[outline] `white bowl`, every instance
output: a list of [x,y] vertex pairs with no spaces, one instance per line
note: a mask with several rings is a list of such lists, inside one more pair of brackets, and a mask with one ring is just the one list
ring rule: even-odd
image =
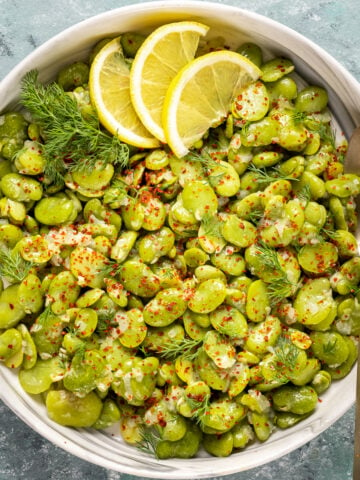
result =
[[[16,105],[21,80],[25,73],[32,69],[39,69],[41,81],[51,80],[62,66],[78,59],[85,58],[96,41],[104,37],[127,31],[148,31],[165,22],[187,19],[199,20],[209,25],[213,36],[222,35],[230,45],[236,46],[249,39],[260,45],[265,51],[291,58],[296,65],[296,70],[307,82],[325,86],[329,93],[330,107],[346,136],[350,135],[355,126],[360,125],[360,85],[345,69],[323,50],[299,34],[284,26],[260,15],[237,8],[214,3],[190,1],[158,1],[119,8],[96,16],[71,27],[48,41],[23,60],[0,84],[0,112]],[[243,471],[274,460],[306,443],[331,425],[350,408],[355,399],[356,368],[345,379],[334,383],[322,399],[315,413],[306,420],[286,431],[277,431],[263,444],[255,444],[243,451],[224,458],[202,456],[191,460],[171,459],[164,461],[158,461],[123,443],[119,435],[82,429],[65,428],[49,420],[41,400],[25,393],[19,385],[16,373],[0,366],[1,391],[0,395],[3,401],[25,422],[44,437],[76,456],[106,468],[138,476],[170,479],[203,478]]]

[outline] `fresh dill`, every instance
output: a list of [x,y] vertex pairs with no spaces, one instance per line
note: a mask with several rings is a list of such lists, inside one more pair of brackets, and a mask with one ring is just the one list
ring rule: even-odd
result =
[[253,173],[255,178],[256,182],[260,184],[263,183],[269,183],[280,180],[288,180],[295,181],[299,180],[289,175],[283,174],[276,168],[268,169],[256,167],[253,163],[250,163],[247,170]]
[[85,355],[87,348],[86,344],[83,341],[82,343],[77,345],[75,349],[74,356],[73,358],[77,358],[76,359],[81,361],[84,360]]
[[208,414],[210,410],[210,400],[211,396],[210,394],[206,394],[202,400],[199,400],[187,397],[187,402],[191,409],[192,409],[193,413],[192,417],[197,423],[202,424],[203,418],[204,416],[208,415]]
[[0,249],[0,276],[6,278],[9,282],[14,283],[18,283],[22,282],[34,267],[35,264],[26,260],[21,256],[19,252],[11,252],[8,248],[4,247]]
[[275,365],[277,380],[282,381],[287,381],[288,374],[295,370],[299,354],[299,350],[286,335],[281,335],[278,340],[273,350],[273,353],[275,357]]
[[141,440],[136,443],[136,447],[141,451],[150,455],[155,456],[158,460],[157,450],[157,446],[161,438],[159,433],[155,427],[149,427],[141,426],[140,431]]
[[327,355],[331,355],[335,353],[336,350],[337,338],[333,338],[335,339],[333,341],[329,340],[326,344],[323,344],[323,353]]
[[96,333],[100,334],[104,334],[108,333],[111,329],[113,325],[112,324],[112,319],[103,317],[98,318],[98,322],[96,328]]
[[351,290],[351,294],[354,296],[357,296],[360,292],[360,287],[359,285],[355,287],[354,286]]
[[106,308],[97,309],[96,312],[98,316],[98,321],[97,325],[96,330],[99,333],[107,333],[112,328],[110,327],[116,326],[116,323],[114,322],[114,318],[116,314],[116,310],[113,308],[108,308],[104,307]]
[[128,164],[129,156],[129,147],[123,143],[115,136],[111,136],[100,128],[99,121],[95,113],[84,117],[81,113],[74,98],[67,93],[55,82],[45,85],[38,82],[38,71],[29,71],[22,80],[22,86],[20,95],[22,103],[42,129],[45,143],[42,147],[46,163],[44,174],[48,181],[58,184],[63,183],[66,173],[76,171],[84,173],[90,173],[96,165],[106,166],[108,162],[124,167]]
[[336,131],[328,124],[320,123],[319,128],[316,133],[319,133],[321,140],[326,143],[331,145],[330,146],[334,149],[332,150],[336,150]]
[[310,188],[308,184],[306,184],[302,186],[302,188],[297,192],[296,193],[296,198],[297,198],[301,201],[302,201],[307,205],[311,199],[312,197]]
[[292,118],[295,124],[298,124],[304,122],[305,119],[306,121],[307,116],[304,112],[296,111],[292,114]]
[[159,353],[160,356],[166,359],[170,360],[174,360],[180,356],[184,359],[191,361],[195,360],[199,352],[199,348],[202,344],[202,340],[197,340],[186,338],[179,341],[168,341],[163,344]]
[[36,323],[43,326],[46,325],[49,318],[54,315],[51,308],[51,304],[49,304],[36,319]]
[[225,171],[216,173],[212,173],[208,171],[207,178],[207,179],[212,187],[214,187],[219,184],[218,183],[222,181],[222,180],[225,175]]
[[101,273],[106,277],[115,277],[119,272],[121,268],[121,265],[115,261],[113,260],[107,260],[105,267],[102,268]]
[[[116,190],[116,194],[118,198],[123,198],[133,202],[138,195],[138,191],[135,187],[134,185],[128,185],[125,181],[120,178],[116,178],[110,183],[110,188]],[[131,189],[135,191],[135,196],[131,196],[130,191],[131,193]]]
[[258,257],[263,266],[273,272],[276,272],[277,276],[272,279],[270,283],[267,284],[267,291],[271,304],[274,305],[290,295],[293,285],[287,276],[280,263],[277,251],[276,250],[263,243],[258,243],[256,249],[259,256]]
[[293,342],[285,335],[281,335],[278,340],[276,345],[274,349],[275,354],[278,362],[285,366],[291,371],[295,370],[297,360],[299,355],[299,350],[297,346],[293,344]]
[[215,237],[221,239],[223,238],[221,231],[221,223],[217,217],[213,215],[207,214],[205,214],[202,219],[201,221],[202,233],[204,236],[210,236]]
[[219,162],[213,159],[210,154],[206,152],[201,154],[195,151],[191,151],[187,156],[188,161],[196,162],[200,163],[204,171],[207,172],[209,169],[218,167],[219,166]]
[[255,224],[263,217],[264,212],[261,210],[255,209],[246,215],[245,219]]
[[329,228],[322,227],[320,230],[320,234],[324,234],[327,237],[331,239],[336,240],[336,238],[339,238],[339,233],[336,231]]

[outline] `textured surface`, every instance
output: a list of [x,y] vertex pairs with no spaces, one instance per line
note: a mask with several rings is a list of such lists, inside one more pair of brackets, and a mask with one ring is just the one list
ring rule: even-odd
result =
[[[265,15],[286,25],[308,37],[326,50],[349,70],[360,81],[360,60],[358,54],[360,39],[358,0],[288,0],[228,0],[219,2],[238,6]],[[27,0],[0,0],[0,78],[4,77],[19,61],[50,37],[67,27],[98,13],[138,1],[108,0],[38,0],[32,3]],[[106,480],[134,480],[138,477],[112,472],[78,459],[52,445],[30,429],[0,402],[0,480],[20,479],[33,480],[54,480],[67,478]],[[352,409],[321,435],[301,448],[272,463],[247,472],[221,478],[228,480],[265,480],[269,479],[286,480],[293,477],[302,480],[346,480],[352,478],[352,467],[354,410]]]

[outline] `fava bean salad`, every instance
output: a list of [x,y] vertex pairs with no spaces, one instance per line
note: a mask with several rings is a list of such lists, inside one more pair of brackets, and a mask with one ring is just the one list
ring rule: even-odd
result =
[[[52,84],[40,84],[36,72],[29,72],[22,81],[21,110],[4,112],[0,119],[0,293],[0,359],[4,366],[18,371],[20,385],[29,394],[43,396],[49,418],[63,426],[105,429],[117,423],[123,440],[161,459],[194,457],[201,447],[214,456],[228,456],[257,441],[265,442],[276,429],[287,429],[309,417],[318,408],[321,395],[349,373],[357,358],[357,337],[360,332],[360,260],[355,236],[356,210],[354,198],[360,193],[360,177],[344,172],[343,161],[347,146],[346,138],[335,131],[324,87],[299,85],[291,59],[279,58],[264,59],[262,50],[254,43],[244,43],[236,50],[259,68],[261,75],[241,88],[234,97],[227,117],[207,131],[183,157],[177,158],[166,143],[150,150],[128,145],[102,127],[89,95],[89,67],[97,52],[110,40],[106,39],[96,45],[88,60],[65,66]],[[120,44],[129,69],[144,36],[127,32],[120,37]],[[197,56],[227,48],[220,38],[201,42]]]

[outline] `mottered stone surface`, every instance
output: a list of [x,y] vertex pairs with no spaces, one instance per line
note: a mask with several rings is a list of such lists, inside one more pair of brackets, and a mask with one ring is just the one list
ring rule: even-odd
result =
[[[282,23],[311,39],[333,56],[360,81],[360,17],[359,0],[218,0],[218,3],[234,5],[262,14]],[[125,5],[141,2],[134,0],[0,0],[0,80],[22,59],[45,41],[69,26],[96,14]],[[87,480],[135,480],[140,478],[107,470],[77,458],[48,442],[28,427],[0,401],[0,480],[60,480],[66,479]],[[269,464],[245,472],[216,478],[220,480],[288,480],[293,478],[299,480],[350,480],[352,476],[354,413],[353,407],[332,426],[316,438],[302,447]]]

